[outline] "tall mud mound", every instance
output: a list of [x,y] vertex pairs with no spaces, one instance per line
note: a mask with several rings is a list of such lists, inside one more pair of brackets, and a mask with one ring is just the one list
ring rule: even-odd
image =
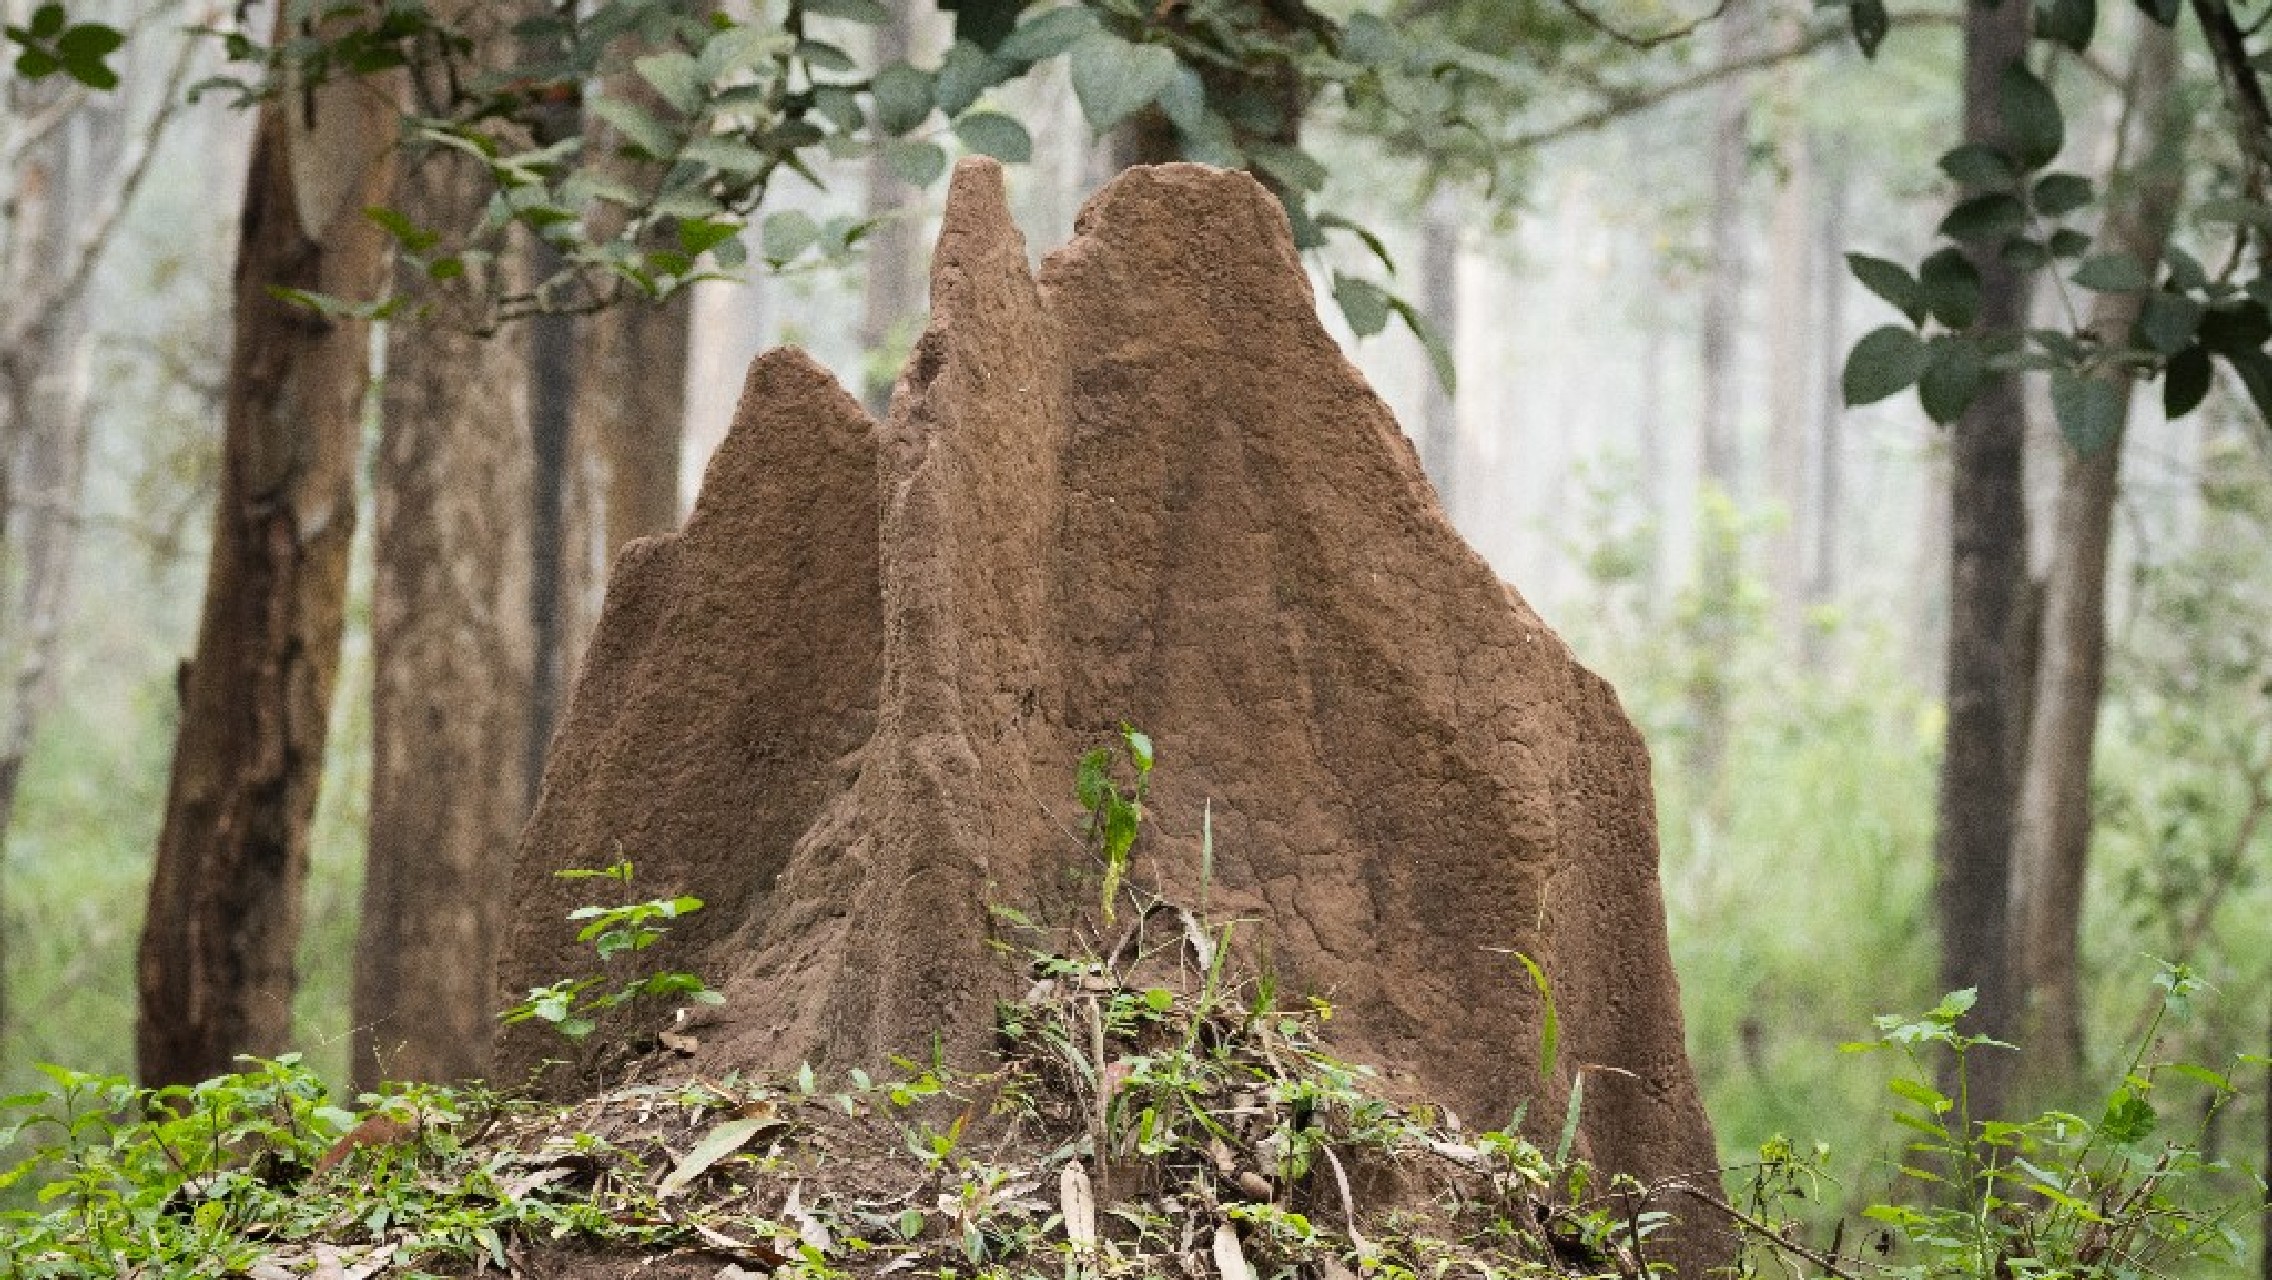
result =
[[[1199,885],[1202,812],[1212,812],[1211,915],[1234,919],[1282,991],[1329,997],[1336,1050],[1380,1066],[1395,1088],[1496,1126],[1527,1101],[1535,1124],[1558,1126],[1575,1072],[1584,1072],[1583,1138],[1598,1163],[1651,1180],[1714,1169],[1714,1147],[1687,1060],[1661,905],[1648,756],[1615,697],[1453,531],[1390,414],[1324,331],[1277,203],[1249,177],[1186,164],[1129,171],[1091,201],[1072,240],[1033,277],[990,161],[958,167],[932,275],[933,314],[879,430],[816,365],[793,351],[760,357],[687,528],[625,552],[516,862],[518,925],[499,978],[512,995],[589,968],[560,919],[593,891],[550,872],[634,858],[640,893],[691,893],[710,904],[655,950],[651,964],[701,972],[729,997],[700,1036],[699,1071],[876,1062],[893,1053],[981,1055],[1022,976],[991,947],[998,905],[1061,924],[1096,915],[1098,866],[1074,835],[1073,762],[1128,721],[1155,739],[1161,760],[1131,878],[1191,901]],[[1543,966],[1559,1013],[1560,1049],[1541,1083],[1542,1001],[1513,952]],[[500,1044],[500,1079],[559,1052],[557,1043],[517,1028]],[[592,1085],[555,1072],[556,1091]]]

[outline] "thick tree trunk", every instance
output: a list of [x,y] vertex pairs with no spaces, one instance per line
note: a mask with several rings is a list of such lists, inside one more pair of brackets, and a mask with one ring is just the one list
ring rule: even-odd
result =
[[[572,394],[563,465],[562,530],[558,555],[538,562],[556,565],[559,619],[549,665],[540,646],[538,672],[553,682],[532,723],[532,746],[540,763],[561,705],[572,692],[586,642],[598,618],[610,565],[628,541],[677,528],[680,515],[680,472],[687,415],[687,370],[692,342],[694,295],[689,288],[656,305],[636,300],[578,319],[566,374],[539,372]],[[636,185],[652,181],[648,167],[616,154],[617,140],[605,126],[587,119],[587,140],[596,162],[611,175]],[[602,90],[606,97],[644,103],[657,95],[635,71],[610,79]]]
[[[1458,199],[1450,189],[1440,189],[1432,195],[1423,212],[1417,307],[1448,353],[1457,353],[1460,318],[1458,301],[1459,231]],[[1452,389],[1445,387],[1431,367],[1425,377],[1422,391],[1420,449],[1423,465],[1448,516],[1457,514],[1459,444],[1457,404]]]
[[386,201],[391,178],[394,109],[389,81],[364,80],[270,101],[260,108],[240,236],[221,489],[197,649],[181,678],[182,714],[138,964],[137,1070],[149,1085],[190,1081],[225,1070],[238,1052],[279,1052],[287,1043],[308,836],[320,776],[341,638],[362,405],[368,378],[369,326],[345,316],[324,316],[274,296],[279,287],[367,299],[383,288],[387,245],[361,210]]
[[[434,325],[405,325],[390,334],[375,504],[373,755],[368,855],[352,997],[355,1081],[464,1079],[484,1074],[494,1025],[493,961],[504,927],[504,888],[514,841],[527,811],[531,675],[529,354],[526,328],[482,339]],[[393,204],[417,226],[464,226],[478,219],[488,195],[483,172],[442,152],[399,183]],[[502,49],[513,11],[473,6],[468,0],[441,17],[477,27],[477,48]]]
[[[2082,1056],[2079,930],[2091,827],[2090,779],[2105,660],[2107,566],[2122,451],[2120,430],[2104,447],[2085,455],[2062,445],[2062,469],[2055,509],[2054,555],[2047,578],[2028,754],[2022,778],[2011,897],[2017,950],[2014,965],[2023,995],[2022,1042],[2034,1076],[2047,1085],[2071,1078]],[[2125,111],[2134,126],[2104,187],[2113,194],[2100,242],[2145,264],[2158,264],[2166,248],[2184,186],[2180,152],[2185,124],[2174,98],[2177,58],[2174,36],[2160,25],[2143,21],[2131,68]],[[2123,346],[2139,316],[2143,293],[2097,293],[2090,328],[2111,348]],[[2134,378],[2127,368],[2106,373],[2127,410]]]
[[[1729,743],[1730,692],[1726,669],[1734,651],[1734,609],[1741,573],[1741,547],[1729,508],[1741,492],[1736,352],[1747,266],[1743,243],[1750,126],[1750,80],[1735,76],[1716,90],[1705,284],[1700,322],[1701,400],[1699,418],[1698,610],[1688,700],[1694,742],[1687,769],[1707,812],[1715,811]],[[1753,2],[1736,0],[1723,18],[1721,61],[1747,57],[1756,41],[1759,15]]]
[[[2008,872],[2018,788],[2012,753],[2014,737],[2025,729],[2013,716],[2018,662],[2014,635],[2027,579],[2023,463],[2027,411],[2017,374],[1993,374],[1952,431],[1950,596],[1946,680],[1947,727],[1937,793],[1936,908],[1941,944],[1940,985],[1945,990],[1976,988],[1979,998],[1969,1025],[1976,1031],[2004,1038],[2011,1033],[2015,994],[2006,965]],[[1967,142],[2002,144],[1997,87],[2004,70],[2022,58],[2029,33],[2030,6],[1975,1],[1966,14],[1964,63],[1964,136]],[[2010,332],[2024,325],[2026,281],[1991,248],[1972,254],[1983,280],[1978,333]],[[2004,1054],[1973,1055],[1973,1116],[1992,1115],[2000,1110],[2010,1069]]]

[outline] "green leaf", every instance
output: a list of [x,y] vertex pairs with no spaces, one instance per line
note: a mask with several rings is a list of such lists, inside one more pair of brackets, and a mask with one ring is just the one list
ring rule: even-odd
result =
[[2032,196],[2033,203],[2038,213],[2051,217],[2059,217],[2083,207],[2093,199],[2094,189],[2090,180],[2080,175],[2068,173],[2052,173],[2041,178],[2035,185]]
[[944,149],[933,143],[909,139],[894,139],[884,147],[883,156],[887,164],[896,175],[913,187],[924,188],[934,183],[946,169],[947,159]]
[[1359,11],[1351,16],[1342,29],[1340,51],[1342,57],[1361,66],[1386,67],[1402,60],[1404,49],[1404,40],[1389,22],[1377,14],[1369,11]]
[[2192,412],[2205,398],[2213,382],[2213,365],[2208,351],[2200,345],[2193,345],[2171,357],[2164,375],[2164,413],[2167,418],[2174,420]]
[[1155,755],[1153,742],[1149,736],[1123,723],[1122,734],[1132,762],[1140,779],[1149,774],[1154,767]]
[[2272,208],[2262,203],[2237,197],[2222,197],[2203,200],[2194,209],[2194,216],[2200,223],[2219,223],[2251,226],[2261,229],[2272,229]]
[[1884,0],[1846,0],[1849,11],[1849,23],[1858,47],[1866,59],[1874,57],[1890,28],[1890,21]]
[[2268,424],[2272,424],[2272,356],[2267,356],[2262,350],[2250,349],[2222,353],[2239,378],[2262,419]]
[[1207,128],[1208,113],[1205,86],[1195,69],[1179,61],[1172,75],[1158,97],[1158,104],[1178,130],[1187,135],[1200,133]]
[[599,97],[586,100],[586,111],[610,126],[628,142],[651,158],[662,159],[673,155],[679,144],[678,135],[643,107],[624,99]]
[[1927,309],[1923,292],[1917,279],[1905,268],[1891,261],[1862,254],[1849,252],[1844,256],[1853,276],[1873,293],[1896,307],[1915,325],[1923,324]]
[[2142,1141],[2153,1133],[2158,1125],[2158,1117],[2152,1105],[2144,1098],[2126,1087],[2118,1090],[2109,1098],[2104,1116],[2098,1127],[2101,1135],[2118,1144],[2127,1145]]
[[840,85],[821,85],[813,90],[813,108],[841,134],[853,134],[859,132],[866,124],[866,114],[853,91]]
[[2249,301],[2210,308],[2197,326],[2201,343],[2218,354],[2231,355],[2260,350],[2272,336],[2272,316],[2260,302]]
[[968,43],[982,50],[991,50],[998,46],[1013,30],[1021,11],[1026,7],[1026,0],[941,0],[938,8],[955,15],[954,34],[958,42]]
[[1014,70],[1011,63],[991,55],[968,41],[959,41],[946,52],[936,76],[933,91],[938,109],[950,118],[959,116],[973,104],[985,90],[1006,80]]
[[2052,403],[2061,434],[2078,453],[2089,455],[2107,447],[2120,431],[2125,406],[2121,395],[2113,383],[2102,377],[2089,376],[2065,366],[2052,370],[2050,385]]
[[1129,116],[1154,102],[1174,78],[1177,64],[1174,53],[1162,45],[1136,45],[1101,30],[1082,38],[1069,52],[1069,72],[1075,94],[1093,131],[1101,136]]
[[1991,372],[1984,353],[1977,341],[1956,335],[1942,335],[1928,345],[1926,364],[1918,379],[1920,405],[1934,422],[1943,426],[1951,425],[1959,419],[1986,383]]
[[1256,141],[1247,148],[1257,168],[1289,190],[1315,193],[1323,189],[1328,176],[1325,166],[1303,150]]
[[2206,307],[2198,301],[2184,295],[2156,290],[2145,297],[2137,325],[2137,335],[2146,346],[2166,356],[2173,356],[2190,346],[2206,312]]
[[66,9],[61,3],[44,3],[36,9],[29,24],[29,34],[36,39],[50,40],[65,30],[68,20]]
[[2034,35],[2064,46],[2077,53],[2086,51],[2094,34],[2097,21],[2096,0],[2037,0]]
[[2017,189],[2020,171],[2011,157],[2000,148],[1978,143],[1968,143],[1952,149],[1940,156],[1939,167],[1962,186],[1984,193],[2007,192]]
[[1946,247],[1927,257],[1920,267],[1921,294],[1927,310],[1947,328],[1959,331],[1969,329],[1976,320],[1982,294],[1982,283],[1978,270],[1964,252],[1954,247]]
[[1558,1143],[1554,1162],[1557,1167],[1567,1165],[1576,1139],[1581,1117],[1584,1080],[1583,1072],[1578,1072],[1573,1078],[1562,1130]]
[[849,74],[858,69],[858,63],[838,45],[822,41],[805,40],[796,45],[795,55],[805,61],[810,69]]
[[1083,39],[1102,30],[1101,20],[1095,10],[1080,6],[1045,8],[1034,17],[1016,27],[993,52],[999,57],[1012,63],[1035,63],[1064,53]]
[[1914,383],[1923,370],[1926,349],[1916,333],[1907,327],[1886,325],[1862,337],[1849,354],[1842,376],[1843,401],[1849,408],[1872,403],[1894,396]]
[[73,26],[64,32],[56,44],[56,51],[68,62],[98,62],[123,44],[124,36],[118,29],[101,23],[86,23]]
[[888,24],[892,18],[888,8],[877,0],[804,0],[804,9],[809,14],[843,19],[864,25],[879,26]]
[[1078,766],[1076,780],[1076,796],[1083,809],[1093,813],[1099,808],[1110,786],[1110,772],[1111,757],[1109,751],[1099,748],[1083,754]]
[[2052,232],[2047,245],[2048,252],[2052,258],[2076,258],[2087,252],[2092,240],[2086,233],[2070,228],[2062,228]]
[[1559,1038],[1559,1019],[1549,980],[1542,967],[1531,956],[1519,951],[1511,953],[1527,972],[1541,1001],[1540,1059],[1539,1074],[1542,1081],[1551,1077],[1558,1056]]
[[1335,271],[1333,282],[1333,295],[1354,333],[1360,338],[1374,336],[1385,330],[1390,314],[1390,307],[1386,293],[1371,282]]
[[739,229],[732,221],[722,220],[688,220],[677,223],[676,234],[681,247],[690,255],[698,255],[736,236]]
[[2151,289],[2154,285],[2152,275],[2137,259],[2126,253],[2117,252],[2095,255],[2083,261],[2071,277],[2074,283],[2084,288],[2099,292],[2136,292]]
[[1026,128],[1010,116],[994,112],[976,112],[959,118],[954,125],[954,132],[966,150],[1010,163],[1023,163],[1031,160],[1034,142]]
[[61,64],[54,56],[40,49],[26,47],[19,54],[13,65],[18,74],[29,80],[42,79],[54,74],[61,69]]
[[1998,86],[1998,111],[2015,155],[2026,169],[2041,168],[2055,158],[2064,145],[2064,123],[2056,98],[2048,87],[2019,62],[2006,66]]
[[774,162],[774,157],[728,134],[708,134],[696,139],[687,145],[681,153],[683,159],[728,173],[754,175],[765,173]]
[[797,257],[817,239],[820,230],[810,216],[801,210],[789,209],[769,215],[762,224],[760,242],[763,256],[774,265],[783,264]]
[[1447,395],[1457,395],[1457,372],[1455,356],[1442,333],[1405,300],[1394,295],[1388,295],[1388,303],[1422,345],[1438,383]]
[[1962,242],[1997,241],[2019,233],[2025,228],[2027,217],[2025,208],[2017,198],[2007,193],[1992,193],[1963,200],[1944,218],[1938,229],[1940,234]]
[[700,109],[704,94],[704,87],[695,58],[687,53],[673,50],[636,59],[633,64],[638,73],[664,100],[681,113],[691,115]]
[[879,71],[872,79],[870,88],[876,109],[876,122],[879,129],[894,136],[906,133],[920,125],[929,116],[934,104],[934,74],[903,63],[896,63]]
[[2138,8],[2158,24],[2166,29],[2174,26],[2182,10],[2184,0],[2136,0]]

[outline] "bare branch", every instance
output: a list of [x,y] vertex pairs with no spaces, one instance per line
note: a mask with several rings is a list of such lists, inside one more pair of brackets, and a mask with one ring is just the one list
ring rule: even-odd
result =
[[[1780,47],[1708,67],[1675,80],[1614,94],[1612,100],[1593,110],[1540,129],[1514,135],[1504,144],[1519,148],[1536,147],[1599,130],[1631,116],[1727,80],[1800,58],[1847,36],[1845,28],[1826,26]],[[1944,13],[1912,13],[1892,17],[1890,26],[1898,28],[1957,26],[1959,15]]]
[[1638,50],[1647,50],[1688,37],[1725,13],[1731,0],[1717,0],[1711,10],[1684,24],[1649,36],[1638,36],[1619,30],[1579,0],[1560,0],[1563,6],[1595,31],[1617,43]]

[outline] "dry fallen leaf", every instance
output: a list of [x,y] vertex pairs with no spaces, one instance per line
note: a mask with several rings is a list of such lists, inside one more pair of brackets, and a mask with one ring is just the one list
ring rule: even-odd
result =
[[666,1199],[682,1190],[718,1161],[734,1153],[767,1124],[766,1120],[745,1118],[727,1121],[716,1126],[685,1156],[679,1160],[657,1188],[657,1199]]
[[1090,1181],[1080,1162],[1076,1160],[1065,1165],[1060,1177],[1061,1208],[1068,1236],[1076,1248],[1085,1251],[1093,1248],[1096,1240],[1095,1206]]
[[662,1046],[684,1056],[693,1056],[700,1048],[700,1040],[694,1036],[672,1031],[659,1032],[658,1039]]
[[1218,1226],[1213,1238],[1211,1250],[1214,1262],[1223,1280],[1253,1280],[1236,1233],[1231,1224],[1227,1222]]

